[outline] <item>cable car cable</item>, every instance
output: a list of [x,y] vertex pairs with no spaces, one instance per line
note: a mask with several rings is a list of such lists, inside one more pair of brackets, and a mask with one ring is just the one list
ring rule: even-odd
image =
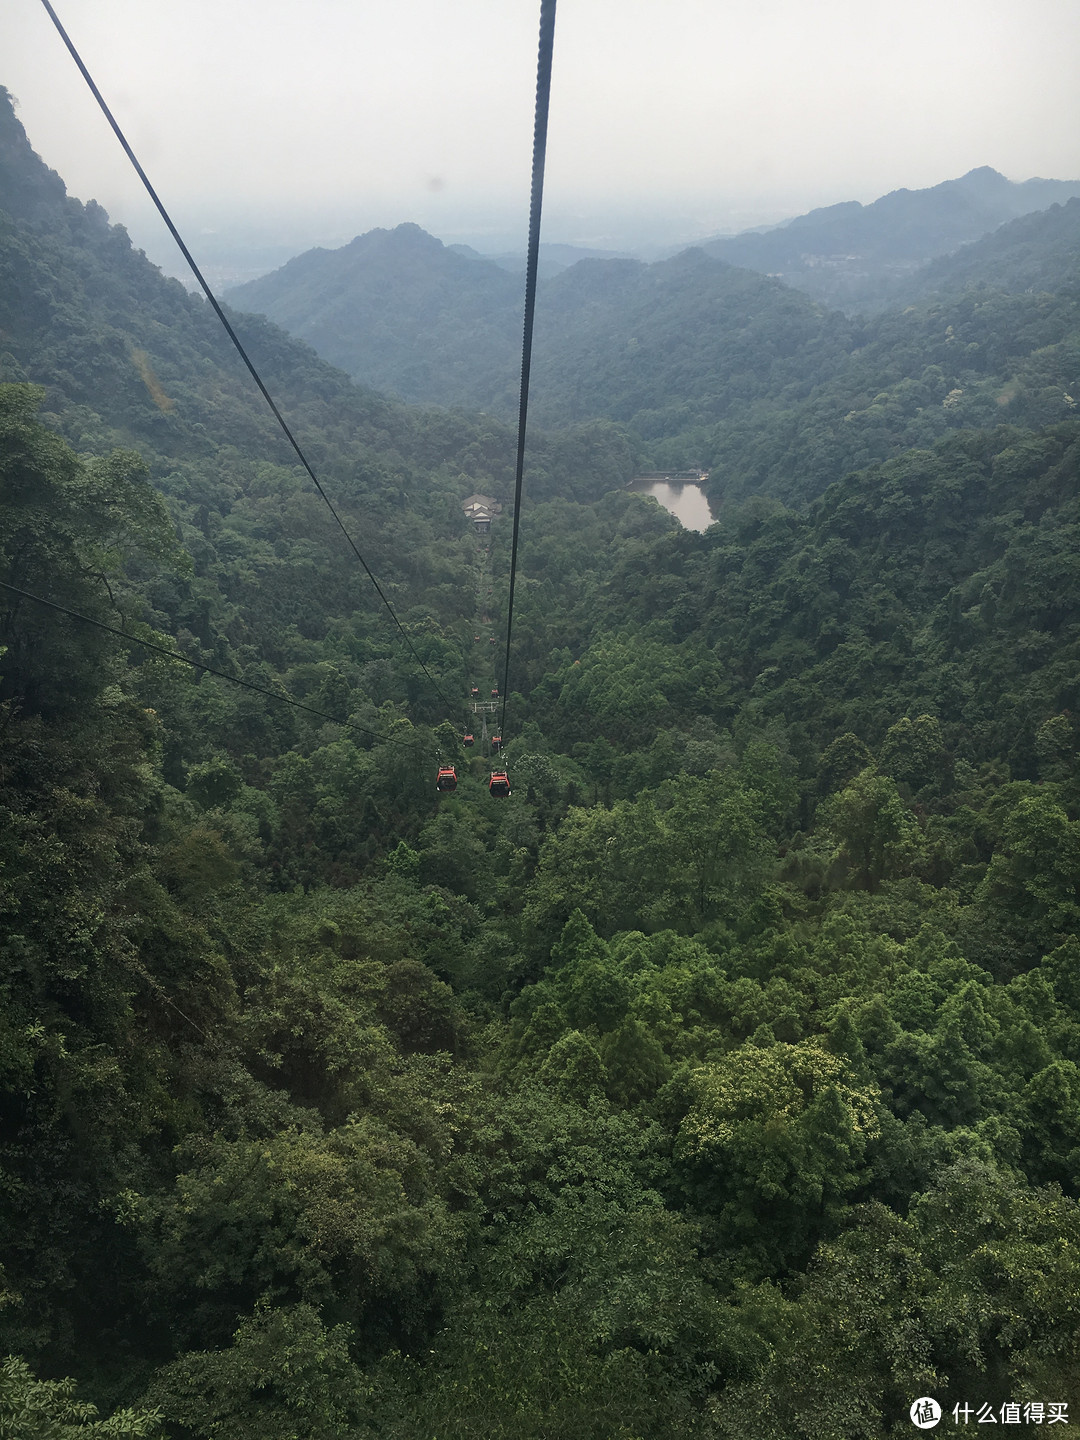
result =
[[41,0],[42,4],[171,235],[288,441],[333,517],[417,663],[445,706],[454,708],[423,662],[380,585],[361,553],[274,400],[147,175],[49,0]]
[[523,479],[527,414],[528,406],[542,202],[556,5],[556,0],[541,0],[540,24],[532,167],[529,233],[527,256],[525,300],[515,482],[514,511],[507,619],[504,676],[502,691],[502,734],[506,734],[506,707],[509,694],[510,657]]
[[384,743],[399,743],[386,736],[370,730],[351,721],[324,711],[217,669],[201,661],[194,660],[177,650],[172,650],[42,597],[0,580],[0,587],[94,627],[101,629],[126,641],[131,645],[142,647],[206,672],[281,703],[300,709],[336,724],[353,729]]

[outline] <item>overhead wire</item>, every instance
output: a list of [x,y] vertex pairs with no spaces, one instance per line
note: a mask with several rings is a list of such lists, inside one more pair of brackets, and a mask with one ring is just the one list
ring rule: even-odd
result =
[[374,574],[367,563],[264,382],[128,141],[87,67],[49,0],[40,0],[43,6],[172,237],[289,443],[334,519],[390,616],[411,654],[443,703],[449,708],[454,708],[421,658]]
[[67,607],[4,581],[0,579],[0,586],[8,591],[120,638],[132,646],[137,646],[157,653],[262,695],[279,703],[288,705],[366,735],[385,743],[397,743],[387,736],[361,726],[350,720],[330,713],[218,669],[200,660],[195,660],[178,650],[173,650]]
[[506,709],[509,692],[510,662],[523,480],[540,232],[556,7],[556,0],[541,0],[529,225],[516,460],[514,505],[500,732],[506,734]]

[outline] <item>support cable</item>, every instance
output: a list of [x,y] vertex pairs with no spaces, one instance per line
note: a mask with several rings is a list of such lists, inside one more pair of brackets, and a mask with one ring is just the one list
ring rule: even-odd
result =
[[384,743],[393,743],[388,736],[372,731],[349,720],[329,713],[220,670],[201,661],[194,660],[179,650],[173,650],[96,619],[0,580],[0,586],[15,594],[89,625],[105,631],[125,641],[131,646],[142,647],[255,692],[282,704],[286,704],[342,726],[350,728]]
[[426,667],[375,576],[362,555],[277,405],[148,177],[49,0],[42,0],[42,4],[171,235],[288,441],[327,507],[389,614],[410,652],[445,706],[456,710]]
[[505,736],[506,708],[509,691],[510,659],[520,520],[522,501],[525,447],[542,203],[556,6],[556,0],[541,0],[540,26],[533,150],[529,235],[528,242],[515,484],[514,510],[500,732]]

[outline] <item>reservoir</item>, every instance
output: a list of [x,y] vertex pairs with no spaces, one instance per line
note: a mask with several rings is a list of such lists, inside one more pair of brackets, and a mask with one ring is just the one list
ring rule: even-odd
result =
[[679,475],[647,475],[636,478],[630,482],[627,488],[634,492],[652,495],[689,530],[705,531],[714,521],[708,501],[703,491],[701,481],[706,477],[699,472],[692,477]]

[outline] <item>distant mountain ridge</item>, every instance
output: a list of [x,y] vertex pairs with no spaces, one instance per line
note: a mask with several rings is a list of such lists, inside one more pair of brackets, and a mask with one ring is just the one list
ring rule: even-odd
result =
[[[520,344],[521,280],[510,256],[486,257],[467,247],[445,245],[413,223],[372,231],[335,250],[311,249],[270,274],[225,292],[231,305],[267,316],[361,382],[413,402],[475,406],[509,413]],[[692,253],[766,276],[834,308],[871,313],[924,294],[922,270],[931,260],[940,267],[925,284],[968,284],[986,250],[967,257],[968,279],[950,281],[945,257],[1023,216],[1080,196],[1080,182],[1032,179],[1019,185],[984,166],[927,190],[897,190],[866,206],[854,201],[810,212],[776,228],[708,241]],[[648,266],[638,260],[591,257],[574,247],[546,246],[541,303],[559,318],[559,334],[546,340],[541,325],[537,340],[538,418],[559,425],[564,418],[545,411],[544,393],[565,391],[559,365],[544,356],[566,350],[575,334],[587,348],[606,325],[621,346],[647,345],[647,337],[604,315],[631,274],[643,303],[653,272],[659,292],[673,294],[665,270],[677,257]],[[692,347],[713,301],[702,295],[699,306],[672,301],[683,316],[682,342]],[[1035,225],[1030,243],[1068,246],[1066,221],[1057,241]],[[709,288],[721,282],[700,264],[695,273]],[[1046,273],[1060,274],[1068,262],[1066,252]],[[567,397],[574,414],[580,411],[578,390]],[[632,356],[615,357],[624,369]]]
[[[815,346],[819,368],[835,363],[838,353],[820,354],[822,330],[833,330],[817,303],[765,276],[726,265],[693,248],[652,266],[640,261],[585,259],[540,283],[530,415],[542,426],[564,426],[600,415],[623,422],[646,411],[691,405],[716,417],[726,409],[728,390],[755,394],[781,383],[796,354]],[[358,380],[393,392],[408,401],[469,406],[510,417],[515,409],[520,361],[523,281],[489,260],[461,257],[412,224],[389,231],[372,231],[337,252],[309,252],[273,274],[228,292],[229,303],[266,314]]]
[[1022,183],[1011,182],[990,167],[979,167],[960,177],[923,190],[896,190],[865,206],[857,202],[847,202],[815,210],[763,233],[746,233],[705,242],[701,248],[716,258],[775,276],[827,303],[844,308],[879,308],[889,300],[891,284],[929,261],[975,241],[1013,219],[1080,196],[1080,181],[1032,179]]
[[[649,467],[710,469],[713,498],[756,492],[807,498],[847,471],[935,441],[949,431],[1012,424],[1039,427],[1073,413],[1080,390],[1075,337],[1080,333],[1080,199],[1012,220],[929,265],[897,260],[882,237],[876,314],[829,307],[780,279],[693,248],[651,265],[637,260],[585,259],[540,283],[529,419],[553,431],[595,419],[614,423]],[[516,412],[521,326],[521,281],[482,257],[457,254],[414,225],[363,236],[341,251],[311,253],[278,273],[229,293],[232,303],[260,307],[352,375],[409,400],[479,410],[510,421]],[[961,232],[956,213],[1003,194],[1011,206],[1059,191],[1018,186],[985,171],[937,195],[893,196],[881,207],[851,207],[842,212],[864,226],[883,227],[892,206],[917,236],[930,234],[925,215],[954,211],[952,237]],[[812,221],[826,237],[837,234],[828,215]]]
[[[539,245],[538,273],[541,278],[557,274],[584,259],[628,259],[639,258],[628,251],[615,251],[555,242]],[[509,251],[492,254],[485,254],[468,245],[455,244],[446,247],[452,251],[468,258],[493,261],[504,269],[523,276],[526,269],[526,252]]]

